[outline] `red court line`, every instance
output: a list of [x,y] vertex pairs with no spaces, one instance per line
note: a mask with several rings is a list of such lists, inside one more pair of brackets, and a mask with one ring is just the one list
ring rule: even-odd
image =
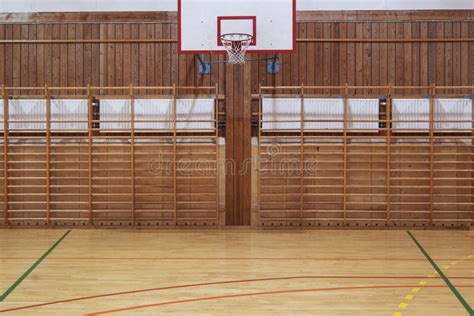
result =
[[[246,293],[235,294],[215,296],[204,297],[180,300],[168,301],[158,303],[132,306],[123,308],[106,310],[87,314],[85,316],[94,316],[115,313],[161,306],[168,305],[187,303],[202,301],[217,300],[224,299],[245,297],[266,295],[287,294],[292,293],[315,292],[341,291],[375,289],[384,289],[407,288],[412,288],[415,286],[397,285],[375,285],[371,286],[363,286],[343,287],[321,288],[298,289],[292,290],[284,290],[260,292]],[[424,285],[423,288],[445,288],[447,285],[433,286]],[[474,285],[462,285],[457,288],[474,288]]]
[[[359,258],[337,257],[332,258],[330,257],[52,257],[47,260],[158,260],[170,260],[168,261],[175,260],[177,261],[182,260],[186,261],[201,260],[270,260],[276,260],[274,261],[283,260],[308,261],[427,261],[422,258],[389,258],[379,257]],[[37,259],[32,257],[0,257],[0,260],[26,260]],[[459,258],[433,258],[438,261],[450,261],[459,260]],[[474,259],[465,259],[468,260],[474,260]]]
[[[259,282],[285,280],[306,279],[414,279],[418,280],[426,276],[360,276],[350,275],[348,276],[300,276],[280,277],[266,278],[252,279],[234,280],[214,282],[199,283],[178,285],[162,287],[144,289],[111,293],[82,297],[73,298],[36,304],[17,307],[8,309],[0,310],[0,313],[5,312],[21,310],[52,305],[95,299],[109,297],[141,293],[174,289],[207,286],[241,283]],[[470,277],[459,276],[455,277],[451,277],[451,279],[474,279],[474,276]],[[440,279],[437,275],[434,279]]]

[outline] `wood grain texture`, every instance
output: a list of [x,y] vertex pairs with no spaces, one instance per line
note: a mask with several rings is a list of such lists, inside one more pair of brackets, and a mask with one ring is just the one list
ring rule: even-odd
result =
[[[434,271],[404,231],[302,231],[298,232],[245,230],[241,231],[175,231],[73,230],[34,272],[1,304],[0,311],[15,309],[10,314],[33,315],[62,315],[94,313],[121,308],[133,308],[124,314],[189,314],[198,310],[209,315],[224,315],[236,310],[249,315],[279,314],[283,309],[287,314],[336,315],[358,314],[363,309],[365,315],[391,315],[399,311],[423,316],[436,315],[465,315],[465,310],[438,276],[428,277]],[[470,300],[474,294],[472,253],[472,236],[459,231],[413,231],[415,236],[438,265],[448,268],[447,275],[466,299]],[[15,281],[64,231],[60,230],[1,230],[0,240],[7,241],[2,247],[2,273],[0,281],[3,290]],[[403,310],[398,307],[401,302],[409,303]],[[414,296],[408,301],[404,300],[408,293]],[[151,306],[136,308],[146,304]],[[165,305],[152,305],[169,302]]]

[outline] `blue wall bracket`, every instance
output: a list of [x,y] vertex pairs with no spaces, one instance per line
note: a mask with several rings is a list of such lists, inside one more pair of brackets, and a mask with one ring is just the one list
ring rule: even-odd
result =
[[196,55],[199,61],[198,69],[198,73],[201,74],[210,74],[211,72],[211,64],[204,61],[204,56],[203,54],[200,54]]
[[270,74],[278,74],[280,71],[280,63],[276,60],[278,60],[278,55],[274,55],[271,59],[267,61],[267,72]]

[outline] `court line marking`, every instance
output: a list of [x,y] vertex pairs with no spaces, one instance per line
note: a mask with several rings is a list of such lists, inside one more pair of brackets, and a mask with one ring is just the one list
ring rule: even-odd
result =
[[[12,311],[28,309],[64,303],[68,303],[116,296],[135,294],[147,292],[170,290],[174,289],[207,286],[241,283],[259,282],[272,281],[285,280],[304,279],[419,279],[421,276],[291,276],[289,277],[279,277],[255,279],[233,280],[213,282],[200,283],[177,285],[162,287],[144,289],[102,294],[90,296],[67,299],[42,303],[23,306],[1,310],[0,313]],[[457,279],[474,279],[474,277],[454,277]]]
[[21,284],[41,263],[60,243],[64,240],[71,231],[72,230],[68,230],[39,258],[35,261],[31,267],[27,270],[0,296],[0,302],[2,302]]
[[[408,288],[413,286],[381,285],[374,285],[372,286],[362,286],[344,287],[322,288],[296,289],[294,290],[284,290],[260,292],[244,293],[214,296],[168,301],[157,303],[132,306],[123,308],[113,309],[96,312],[85,314],[85,316],[96,316],[121,312],[131,311],[132,310],[143,309],[168,305],[187,303],[202,301],[216,300],[234,298],[255,296],[285,294],[291,293],[314,292],[334,291],[349,290],[381,289]],[[426,286],[426,288],[446,288],[445,284],[440,286]],[[474,286],[458,286],[461,287],[467,287],[471,288]]]
[[[284,260],[307,261],[426,261],[422,258],[352,258],[345,258],[337,257],[333,258],[327,257],[310,257],[306,258],[296,257],[50,257],[49,260],[162,260],[177,261],[181,260],[185,261],[202,260],[271,260]],[[35,259],[35,257],[0,257],[0,260],[28,260]],[[437,261],[450,261],[457,260],[457,258],[436,258]],[[474,260],[474,258],[470,258],[466,260]]]
[[433,260],[422,246],[415,237],[410,231],[407,231],[407,233],[418,248],[433,267],[449,288],[451,291],[456,297],[467,311],[469,315],[474,315],[474,311],[470,306],[468,303],[461,294],[454,286],[439,267]]

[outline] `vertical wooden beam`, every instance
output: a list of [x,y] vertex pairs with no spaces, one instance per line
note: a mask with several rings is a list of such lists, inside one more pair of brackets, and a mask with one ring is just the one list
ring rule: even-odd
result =
[[177,219],[177,113],[176,90],[176,86],[177,85],[173,84],[172,95],[173,93],[173,202],[173,216],[174,224],[178,226]]
[[303,220],[304,206],[304,171],[305,173],[304,166],[304,111],[304,83],[301,84],[300,99],[300,154],[300,220]]
[[226,114],[225,143],[226,158],[225,187],[225,196],[226,200],[225,207],[225,225],[234,225],[235,202],[234,200],[238,198],[234,194],[234,180],[237,167],[234,150],[234,127],[235,123],[234,118],[234,78],[233,74],[234,70],[234,66],[226,63],[225,68],[225,110]]
[[48,225],[50,224],[51,214],[51,172],[50,173],[51,165],[51,132],[51,100],[50,91],[47,85],[45,85],[46,112],[46,208],[47,206],[46,213],[46,220]]
[[3,128],[4,153],[3,151],[4,157],[4,223],[7,224],[9,223],[8,215],[9,211],[9,183],[8,179],[9,175],[8,171],[9,169],[8,157],[9,145],[8,147],[9,141],[9,104],[8,93],[6,89],[4,84],[2,84],[2,90],[3,108],[4,106],[3,112],[4,130]]
[[432,227],[433,224],[433,205],[434,201],[433,197],[434,189],[434,150],[434,99],[436,92],[436,86],[433,84],[431,89],[429,105],[429,134],[430,156],[430,205],[429,222]]
[[92,177],[93,173],[92,152],[92,144],[93,140],[92,136],[93,118],[93,99],[90,84],[87,85],[88,105],[88,195],[89,217],[89,223],[93,225],[93,197],[92,192],[93,184]]
[[226,225],[250,225],[251,217],[251,169],[248,168],[251,161],[251,98],[250,75],[251,65],[247,63],[243,65],[226,64],[226,160],[232,163],[227,165],[226,176]]
[[214,124],[215,130],[215,146],[216,154],[215,152],[216,185],[216,225],[219,225],[219,196],[220,192],[219,181],[220,177],[219,168],[220,164],[219,163],[219,97],[218,99],[219,91],[219,87],[217,82],[215,85],[215,93],[214,97],[215,107],[215,120]]
[[132,224],[135,224],[136,219],[135,202],[135,115],[135,101],[133,91],[133,86],[131,83],[129,87],[130,107],[131,118],[130,125],[131,129],[130,150],[130,159],[131,167],[130,171],[131,185],[131,214]]
[[261,170],[260,166],[261,160],[261,140],[262,132],[261,134],[262,126],[262,86],[260,82],[258,92],[259,90],[258,101],[258,125],[257,127],[258,131],[257,152],[258,150],[257,159],[257,164],[256,168],[257,176],[257,210],[258,214],[257,216],[258,220],[258,224],[260,224],[261,218],[261,187],[260,189],[261,183]]
[[391,183],[390,179],[391,171],[391,144],[392,122],[391,115],[392,93],[392,85],[393,84],[389,83],[388,88],[388,93],[386,101],[386,143],[387,147],[386,160],[387,167],[386,180],[386,225],[390,225],[390,207],[391,197],[390,193]]
[[[474,201],[474,137],[474,121],[472,121],[471,122],[471,145],[472,143],[471,150],[471,201],[469,202],[473,203]],[[474,229],[474,207],[472,204],[471,207],[471,226],[470,224],[471,229]],[[471,94],[471,98],[472,112],[470,113],[474,113],[474,85],[472,87]],[[474,118],[472,117],[471,117],[471,121]]]
[[347,222],[347,151],[348,137],[347,133],[348,125],[348,83],[346,83],[344,95],[343,126],[343,143],[344,149],[343,147],[344,152],[343,154],[344,158],[343,167],[344,176],[343,185],[344,185],[343,192],[343,204],[344,202],[343,209],[343,226],[345,226]]

